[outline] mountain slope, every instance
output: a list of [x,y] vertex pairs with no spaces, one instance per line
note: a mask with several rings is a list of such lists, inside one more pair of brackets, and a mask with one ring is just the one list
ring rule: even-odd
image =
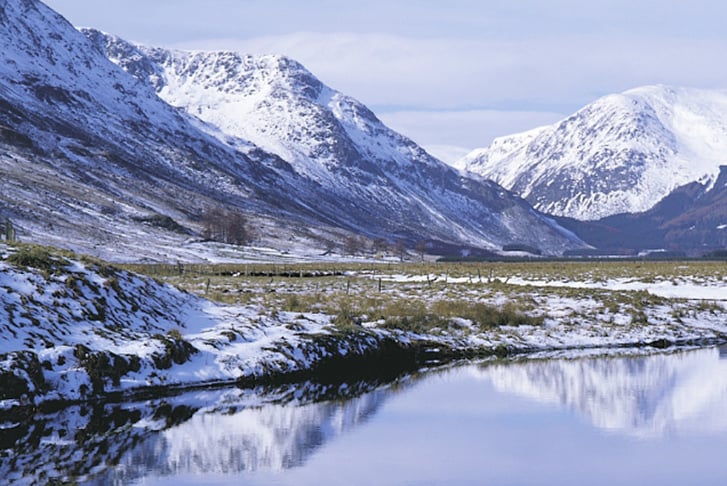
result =
[[[294,190],[268,166],[285,167],[284,161],[253,147],[242,153],[199,129],[200,122],[160,101],[154,91],[113,64],[61,16],[35,0],[11,0],[0,5],[0,42],[3,46],[0,56],[0,166],[3,176],[0,182],[0,214],[13,219],[21,239],[50,243],[115,258],[190,258],[180,246],[200,227],[199,217],[209,207],[233,207],[259,217],[277,213],[283,221],[286,216],[309,217],[312,213],[289,196]],[[179,233],[146,223],[168,217],[180,222],[183,227]]]
[[606,249],[666,249],[685,252],[697,255],[710,251],[727,247],[727,166],[722,166],[718,177],[712,185],[693,182],[677,188],[646,212],[619,214],[606,217],[596,221],[581,221],[565,218],[557,218],[560,224],[570,229],[595,247]]
[[[11,217],[21,239],[71,248],[113,260],[185,260],[207,258],[211,245],[200,244],[206,211],[220,209],[242,213],[253,225],[260,244],[285,250],[294,247],[317,255],[332,243],[341,247],[346,235],[354,234],[409,242],[429,240],[433,248],[496,248],[513,241],[528,243],[553,253],[584,244],[496,184],[464,179],[412,143],[383,126],[367,108],[325,87],[300,65],[282,57],[247,58],[233,53],[175,54],[157,50],[142,51],[120,40],[110,45],[102,34],[85,36],[38,0],[10,0],[0,5],[0,42],[4,47],[0,55],[0,218]],[[203,98],[191,97],[189,106],[171,106],[156,93],[185,93],[179,86]],[[251,104],[237,131],[221,121],[235,119],[245,89]],[[229,117],[216,120],[203,117],[205,101]],[[115,45],[115,59],[125,70],[111,62],[105,54]]]
[[365,106],[323,84],[297,62],[281,56],[247,56],[231,52],[180,52],[134,45],[115,37],[91,30],[83,31],[115,63],[155,88],[161,98],[206,122],[210,132],[223,141],[244,139],[288,161],[296,177],[315,185],[319,193],[331,195],[337,202],[337,210],[327,214],[330,221],[371,237],[433,240],[439,243],[489,248],[497,248],[511,241],[524,241],[552,252],[581,244],[494,183],[468,179],[432,157],[411,141],[387,128]]
[[693,182],[712,184],[719,173],[719,167],[727,158],[727,92],[656,86],[648,86],[599,99],[559,123],[524,133],[495,140],[490,147],[472,152],[462,162],[467,170],[495,181],[525,198],[539,210],[552,214],[584,220],[593,220],[619,213],[646,211],[677,187]]

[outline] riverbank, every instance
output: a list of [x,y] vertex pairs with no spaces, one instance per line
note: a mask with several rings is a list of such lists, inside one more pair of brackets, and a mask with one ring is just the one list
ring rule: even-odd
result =
[[189,289],[213,287],[216,292],[239,297],[228,303],[216,302],[155,279],[115,268],[101,262],[37,247],[3,250],[0,270],[0,408],[93,400],[104,397],[134,397],[163,390],[226,384],[250,385],[315,378],[331,381],[396,373],[457,359],[574,349],[720,344],[727,341],[727,315],[722,301],[698,298],[700,287],[711,297],[724,282],[722,278],[690,280],[691,296],[663,297],[641,287],[624,290],[613,289],[599,281],[600,288],[589,287],[584,277],[579,284],[555,285],[553,278],[540,287],[532,276],[512,276],[513,283],[491,276],[458,280],[450,275],[388,275],[348,272],[325,281],[313,278],[248,280],[232,274],[226,284],[203,277],[192,279]]

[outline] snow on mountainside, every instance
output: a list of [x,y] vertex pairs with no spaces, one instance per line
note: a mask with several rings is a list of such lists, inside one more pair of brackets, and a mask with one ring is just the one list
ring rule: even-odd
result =
[[525,198],[538,209],[551,214],[585,220],[592,220],[619,213],[645,211],[678,187],[691,182],[713,183],[720,171],[719,167],[727,161],[727,91],[713,91],[662,86],[648,86],[601,98],[557,124],[494,140],[490,147],[473,151],[460,162],[469,171],[495,181]]
[[[301,248],[309,254],[320,254],[324,248],[342,248],[347,235],[353,233],[410,243],[425,239],[449,252],[465,247],[496,248],[516,240],[555,254],[584,243],[499,186],[463,178],[411,142],[385,128],[367,108],[325,87],[296,62],[280,57],[249,58],[233,54],[176,54],[153,50],[147,54],[121,40],[108,46],[102,34],[85,36],[38,0],[9,0],[0,4],[0,169],[0,218],[11,217],[20,239],[65,247],[115,260],[196,260],[217,256],[200,240],[205,212],[210,209],[240,212],[252,223],[260,245],[282,251]],[[164,88],[180,97],[185,89],[203,98],[190,97],[190,105],[173,107],[156,94]],[[243,92],[252,97],[246,113],[239,104]],[[102,52],[111,47],[122,70]],[[237,120],[238,111],[243,117],[236,130],[222,122]],[[219,113],[219,120],[205,117],[213,113]]]
[[495,184],[461,177],[457,172],[431,156],[411,141],[387,128],[362,104],[324,85],[296,61],[280,56],[252,56],[229,52],[181,52],[133,45],[121,39],[92,30],[83,30],[85,34],[115,62],[130,73],[154,87],[161,98],[204,121],[209,132],[225,142],[244,139],[289,162],[296,177],[315,186],[320,194],[330,195],[335,207],[326,217],[350,229],[375,237],[431,240],[449,244],[496,248],[513,241],[527,242],[550,253],[582,244]]
[[[21,239],[54,244],[117,259],[192,259],[195,252],[182,249],[184,242],[200,228],[199,217],[208,207],[231,207],[243,210],[252,217],[275,215],[279,222],[294,216],[299,221],[311,221],[310,210],[298,204],[294,190],[276,171],[288,164],[258,149],[240,152],[199,129],[200,122],[163,102],[153,90],[113,64],[66,20],[36,0],[13,0],[0,3],[0,132],[0,214],[12,218]],[[306,188],[301,182],[295,189]]]

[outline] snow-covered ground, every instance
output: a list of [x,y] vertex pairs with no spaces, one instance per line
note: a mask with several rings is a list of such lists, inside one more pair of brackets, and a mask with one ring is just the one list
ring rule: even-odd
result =
[[[506,283],[513,285],[536,287],[557,288],[587,289],[621,291],[644,291],[656,296],[674,299],[716,300],[723,301],[727,300],[727,281],[720,279],[713,279],[709,281],[699,281],[681,278],[677,280],[646,281],[636,278],[623,277],[597,281],[593,280],[574,281],[565,279],[559,280],[546,280],[518,277],[507,278]],[[483,283],[487,282],[487,277],[478,276],[458,277],[449,277],[442,274],[420,275],[391,274],[393,275],[377,276],[385,281],[402,283],[409,282],[427,282],[446,281],[451,284],[462,284]]]
[[[331,364],[370,357],[382,349],[394,349],[406,356],[428,356],[421,363],[466,356],[586,348],[722,342],[727,331],[724,302],[725,279],[720,276],[684,278],[667,282],[626,280],[547,281],[514,276],[506,282],[495,278],[400,275],[375,275],[350,272],[327,285],[346,284],[346,294],[322,287],[316,279],[262,283],[229,276],[233,291],[248,298],[233,305],[216,303],[155,280],[105,266],[97,261],[24,249],[0,248],[0,327],[0,385],[2,407],[48,400],[76,400],[109,393],[130,393],[156,387],[183,387],[230,382],[250,383],[282,376],[301,376]],[[417,302],[425,306],[442,301],[465,302],[464,314],[447,314],[436,325],[416,326],[404,310],[392,311],[388,303]],[[466,317],[468,304],[480,304],[517,311],[504,326],[486,325]],[[338,310],[315,304],[303,309],[284,304],[289,299],[332,299]],[[518,316],[538,318],[542,324],[518,325]],[[335,318],[349,314],[353,317],[343,324]],[[365,309],[361,303],[368,300],[378,306]],[[376,291],[378,278],[384,285]],[[26,261],[17,257],[26,251]]]

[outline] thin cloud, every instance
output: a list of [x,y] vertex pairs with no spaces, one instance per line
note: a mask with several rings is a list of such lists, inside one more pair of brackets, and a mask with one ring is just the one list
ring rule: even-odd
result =
[[[431,123],[428,129],[411,121],[402,124],[402,131],[424,145],[482,146],[496,133],[495,126],[509,126],[502,111],[570,113],[598,97],[648,84],[666,84],[707,88],[727,88],[727,63],[721,62],[727,49],[727,2],[716,0],[665,1],[597,0],[453,0],[446,2],[435,0],[375,0],[343,3],[332,0],[295,1],[291,0],[176,0],[105,2],[94,0],[46,0],[74,24],[91,26],[146,44],[194,49],[229,49],[247,52],[284,54],[300,61],[325,83],[366,103],[385,119],[392,112],[415,112]],[[425,112],[492,110],[499,113],[499,121],[478,120],[483,142],[476,142],[474,132],[463,139],[463,124],[453,123]]]
[[466,109],[479,108],[572,111],[599,96],[648,84],[671,84],[710,88],[723,87],[727,78],[727,64],[718,62],[727,48],[726,41],[705,39],[694,40],[645,38],[637,36],[604,39],[599,36],[577,36],[539,39],[499,40],[448,38],[417,38],[383,34],[331,33],[301,33],[245,39],[224,39],[178,44],[179,48],[230,49],[253,53],[275,53],[287,55],[301,62],[326,83],[375,107],[417,107],[429,109]]

